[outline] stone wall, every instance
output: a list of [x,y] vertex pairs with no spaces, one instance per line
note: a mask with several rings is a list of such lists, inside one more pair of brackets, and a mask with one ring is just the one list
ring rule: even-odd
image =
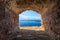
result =
[[43,15],[43,23],[46,29],[47,32],[48,30],[48,33],[53,32],[56,34],[59,34],[60,36],[60,13],[59,15],[60,12],[57,11],[59,11],[58,7],[53,7],[53,8],[48,10],[46,13],[46,14]]
[[0,40],[7,40],[11,35],[15,35],[19,30],[20,29],[16,26],[18,26],[17,23],[19,21],[15,20],[18,19],[17,16],[18,18],[17,14],[8,8],[5,8],[4,4],[5,5],[3,1],[1,1],[0,4]]

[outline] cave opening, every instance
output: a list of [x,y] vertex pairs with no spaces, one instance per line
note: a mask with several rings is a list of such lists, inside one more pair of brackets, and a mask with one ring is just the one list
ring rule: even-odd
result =
[[25,10],[27,11],[23,11],[20,15],[19,13],[19,21],[18,25],[21,26],[41,26],[42,25],[41,18],[41,14],[38,13],[38,12],[31,10]]

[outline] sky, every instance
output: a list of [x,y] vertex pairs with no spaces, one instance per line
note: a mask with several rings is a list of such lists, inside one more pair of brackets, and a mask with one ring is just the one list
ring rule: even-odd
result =
[[36,12],[32,10],[27,10],[25,11],[20,14],[19,15],[19,20],[40,20],[41,19],[41,15]]

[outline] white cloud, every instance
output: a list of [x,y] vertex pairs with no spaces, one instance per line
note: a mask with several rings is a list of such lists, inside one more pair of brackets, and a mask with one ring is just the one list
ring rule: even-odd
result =
[[39,16],[25,16],[21,15],[20,17],[19,15],[19,20],[38,20],[42,18]]

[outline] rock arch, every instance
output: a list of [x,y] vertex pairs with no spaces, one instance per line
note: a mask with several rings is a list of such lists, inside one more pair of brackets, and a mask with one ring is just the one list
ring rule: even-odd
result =
[[[50,35],[52,35],[52,32],[58,35],[60,35],[60,14],[59,13],[60,13],[59,9],[60,10],[59,8],[60,8],[60,5],[57,5],[57,3],[59,3],[59,1],[58,0],[56,1],[56,0],[53,1],[47,0],[45,2],[44,0],[13,0],[12,2],[11,0],[5,0],[5,1],[2,1],[2,0],[0,1],[0,4],[1,6],[0,7],[1,9],[0,10],[1,13],[0,13],[0,16],[1,18],[0,18],[1,20],[0,20],[0,26],[1,26],[2,30],[0,30],[0,31],[2,31],[3,33],[6,33],[6,35],[9,35],[7,34],[9,32],[10,33],[9,31],[14,31],[14,34],[16,31],[18,32],[19,31],[17,26],[18,26],[18,14],[21,13],[22,11],[31,9],[31,10],[34,10],[42,14],[42,20],[43,20],[43,24],[47,32],[48,32]],[[4,32],[3,30],[8,31],[8,32]],[[16,28],[17,30],[15,31]],[[6,5],[4,6],[4,5]],[[1,15],[3,15],[1,16]],[[4,26],[6,26],[4,27]],[[8,28],[10,28],[8,29]],[[51,32],[51,31],[53,31]],[[3,5],[2,5],[3,4]],[[10,30],[9,29],[10,29]],[[11,33],[12,33],[12,32]]]

